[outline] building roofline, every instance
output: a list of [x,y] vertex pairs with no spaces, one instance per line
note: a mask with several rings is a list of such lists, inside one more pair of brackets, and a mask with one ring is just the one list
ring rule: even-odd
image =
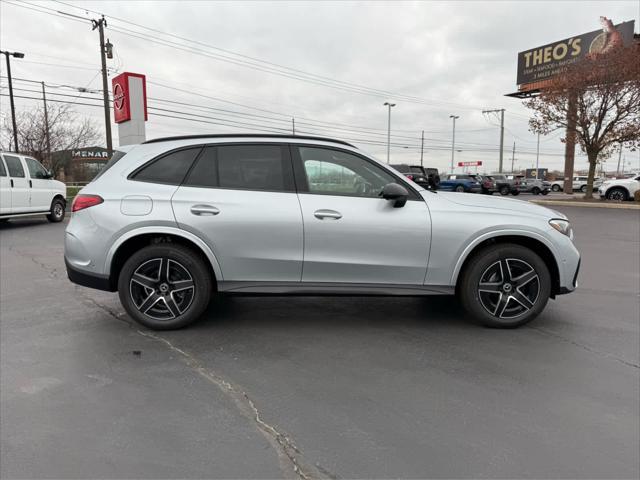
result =
[[309,140],[322,141],[341,144],[354,148],[357,148],[355,146],[342,140],[326,137],[299,135],[267,134],[254,134],[242,133],[240,134],[204,134],[179,136],[161,137],[142,142],[143,144],[158,143],[167,141],[204,139],[211,138],[277,138],[291,140]]

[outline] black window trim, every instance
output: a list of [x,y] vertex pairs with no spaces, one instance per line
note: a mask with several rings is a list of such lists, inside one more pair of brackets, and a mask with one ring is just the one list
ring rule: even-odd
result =
[[2,170],[0,172],[0,176],[5,177],[5,176],[8,177],[8,170],[5,164],[3,156],[0,156],[0,165],[2,168]]
[[[203,148],[192,164],[179,187],[196,188],[218,190],[227,190],[246,191],[259,192],[282,193],[297,193],[297,186],[291,151],[287,142],[275,142],[254,141],[250,142],[222,142],[218,143],[202,144]],[[190,185],[185,183],[194,167],[197,163],[207,147],[211,147],[216,148],[216,160],[218,157],[217,147],[226,146],[250,146],[250,145],[273,146],[277,146],[281,148],[284,163],[288,163],[289,167],[289,171],[283,170],[283,175],[289,176],[289,183],[285,176],[285,184],[290,183],[291,189],[261,189],[237,187],[208,186],[196,185]]]
[[[291,143],[290,146],[294,170],[294,177],[298,193],[304,193],[313,195],[332,196],[337,196],[353,198],[369,198],[374,199],[377,197],[367,197],[344,193],[331,193],[313,192],[309,191],[307,175],[298,148],[303,148],[307,147],[325,149],[337,151],[341,153],[351,154],[364,160],[375,167],[380,168],[386,173],[397,180],[403,178],[395,172],[385,168],[378,163],[364,155],[348,150],[332,146],[302,143]],[[424,202],[424,200],[420,195],[415,188],[403,181],[396,182],[403,186],[409,192],[409,196],[407,200]]]

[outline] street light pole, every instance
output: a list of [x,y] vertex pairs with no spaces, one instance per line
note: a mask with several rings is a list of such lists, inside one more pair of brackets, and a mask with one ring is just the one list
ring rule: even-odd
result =
[[1,51],[0,49],[0,53],[4,54],[6,58],[7,71],[8,83],[9,87],[10,105],[12,117],[13,136],[14,144],[14,151],[18,154],[18,137],[16,120],[14,99],[13,92],[12,81],[12,77],[10,63],[10,56],[17,58],[24,58],[24,53],[17,52]]
[[460,117],[455,115],[450,115],[450,119],[451,117],[453,121],[452,144],[451,151],[451,162],[450,173],[454,173],[454,163],[455,141],[455,130],[456,120]]
[[388,133],[387,138],[388,136],[387,143],[387,164],[391,163],[390,162],[390,132],[391,112],[391,108],[395,106],[396,106],[396,104],[388,102],[384,102],[384,106],[388,106]]

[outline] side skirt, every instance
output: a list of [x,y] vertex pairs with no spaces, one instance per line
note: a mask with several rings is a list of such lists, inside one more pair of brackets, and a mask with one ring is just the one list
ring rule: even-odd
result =
[[264,282],[242,281],[223,281],[218,283],[218,293],[241,295],[287,295],[310,296],[417,296],[440,295],[452,295],[456,292],[454,286],[379,284],[355,283],[307,282]]

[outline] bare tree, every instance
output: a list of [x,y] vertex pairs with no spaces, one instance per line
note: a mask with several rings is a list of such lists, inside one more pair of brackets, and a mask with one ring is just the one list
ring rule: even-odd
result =
[[[608,156],[614,151],[624,146],[635,150],[640,144],[640,43],[625,47],[620,46],[608,52],[589,56],[584,60],[568,67],[565,72],[555,77],[539,96],[526,101],[524,105],[534,110],[534,117],[529,121],[532,132],[545,134],[558,129],[566,129],[571,122],[575,122],[575,136],[571,140],[576,141],[587,155],[589,162],[588,184],[585,198],[592,198],[593,184],[597,163]],[[567,133],[561,141],[568,142]]]
[[[83,147],[96,145],[101,137],[99,129],[90,118],[82,118],[74,111],[70,105],[60,104],[48,104],[48,124],[50,148],[52,152],[77,149]],[[18,134],[19,151],[33,156],[39,160],[56,175],[65,165],[65,155],[52,155],[50,159],[47,154],[47,122],[45,121],[44,108],[39,107],[34,109],[24,111],[18,114],[16,119]],[[2,128],[2,139],[12,138],[13,132],[11,121],[7,117]]]

